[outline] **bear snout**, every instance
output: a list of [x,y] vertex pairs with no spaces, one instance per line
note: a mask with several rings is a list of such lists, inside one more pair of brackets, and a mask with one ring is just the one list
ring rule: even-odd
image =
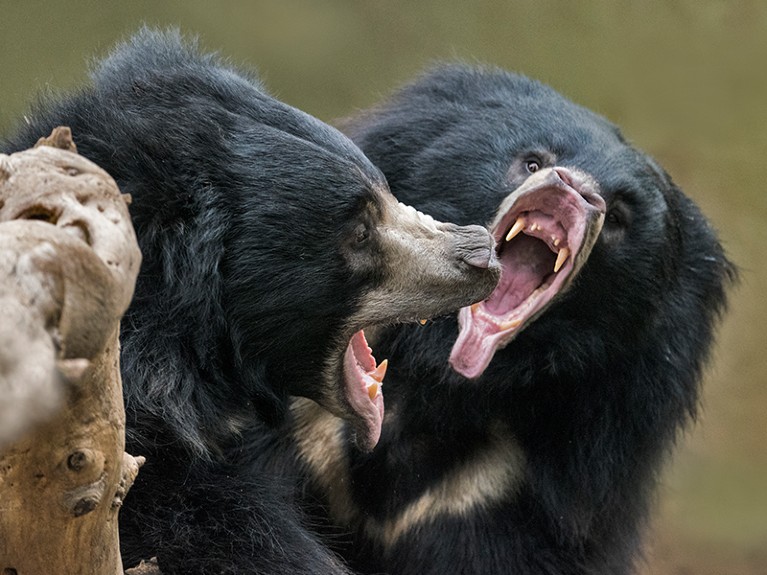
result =
[[456,226],[452,231],[452,235],[454,239],[454,252],[459,259],[469,265],[481,269],[485,269],[498,268],[499,264],[496,255],[495,244],[494,240],[487,230],[483,227],[478,225],[471,225],[462,227]]

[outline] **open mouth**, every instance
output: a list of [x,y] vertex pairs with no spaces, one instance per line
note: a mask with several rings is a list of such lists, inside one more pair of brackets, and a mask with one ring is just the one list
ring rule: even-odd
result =
[[498,256],[502,266],[501,278],[495,290],[486,300],[461,309],[459,313],[459,334],[450,354],[450,363],[457,372],[471,379],[479,377],[489,364],[497,350],[503,348],[527,325],[536,318],[562,293],[568,288],[587,259],[602,227],[606,205],[599,194],[597,184],[587,175],[579,171],[557,167],[536,172],[502,202],[491,230],[496,241]]
[[362,449],[371,450],[376,445],[380,437],[384,411],[384,404],[382,390],[382,386],[388,363],[387,359],[377,363],[367,342],[363,330],[358,330],[352,337],[344,353],[343,362],[343,374],[346,399],[354,411],[360,418],[363,424],[356,427],[356,442]]

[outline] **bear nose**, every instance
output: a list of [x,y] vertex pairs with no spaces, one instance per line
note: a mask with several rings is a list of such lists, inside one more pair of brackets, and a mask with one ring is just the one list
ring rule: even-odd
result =
[[486,228],[478,225],[461,226],[456,226],[453,231],[455,239],[455,252],[460,260],[469,265],[481,269],[488,269],[499,265],[496,257],[495,248],[495,243],[491,235]]
[[557,166],[552,169],[562,180],[566,185],[573,186],[572,179],[572,175],[570,171],[562,167]]

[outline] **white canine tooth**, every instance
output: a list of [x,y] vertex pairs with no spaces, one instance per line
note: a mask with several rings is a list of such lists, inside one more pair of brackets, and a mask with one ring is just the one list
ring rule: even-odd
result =
[[526,222],[524,217],[519,216],[512,227],[509,231],[506,237],[506,241],[510,241],[512,239],[517,235],[524,229]]
[[554,267],[554,272],[557,273],[561,268],[564,264],[568,258],[570,254],[570,250],[564,246],[563,248],[559,250],[556,261]]
[[377,367],[374,371],[370,373],[370,377],[379,383],[382,383],[386,373],[388,365],[388,359],[384,359]]
[[509,321],[505,322],[499,326],[501,330],[505,330],[512,329],[517,327],[522,323],[522,319],[520,318],[516,318]]
[[419,324],[423,326],[424,325],[427,323],[427,319],[420,319],[419,322]]
[[558,247],[561,241],[559,238],[553,237],[553,245],[556,247]]

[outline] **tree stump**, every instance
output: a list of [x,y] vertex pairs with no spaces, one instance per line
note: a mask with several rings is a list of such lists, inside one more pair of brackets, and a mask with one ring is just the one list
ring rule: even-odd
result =
[[141,258],[127,209],[128,197],[121,195],[110,175],[77,154],[68,129],[59,128],[36,148],[8,156],[0,154],[0,575],[122,575],[116,514],[144,459],[124,454],[124,415],[119,367],[119,320],[130,302]]

